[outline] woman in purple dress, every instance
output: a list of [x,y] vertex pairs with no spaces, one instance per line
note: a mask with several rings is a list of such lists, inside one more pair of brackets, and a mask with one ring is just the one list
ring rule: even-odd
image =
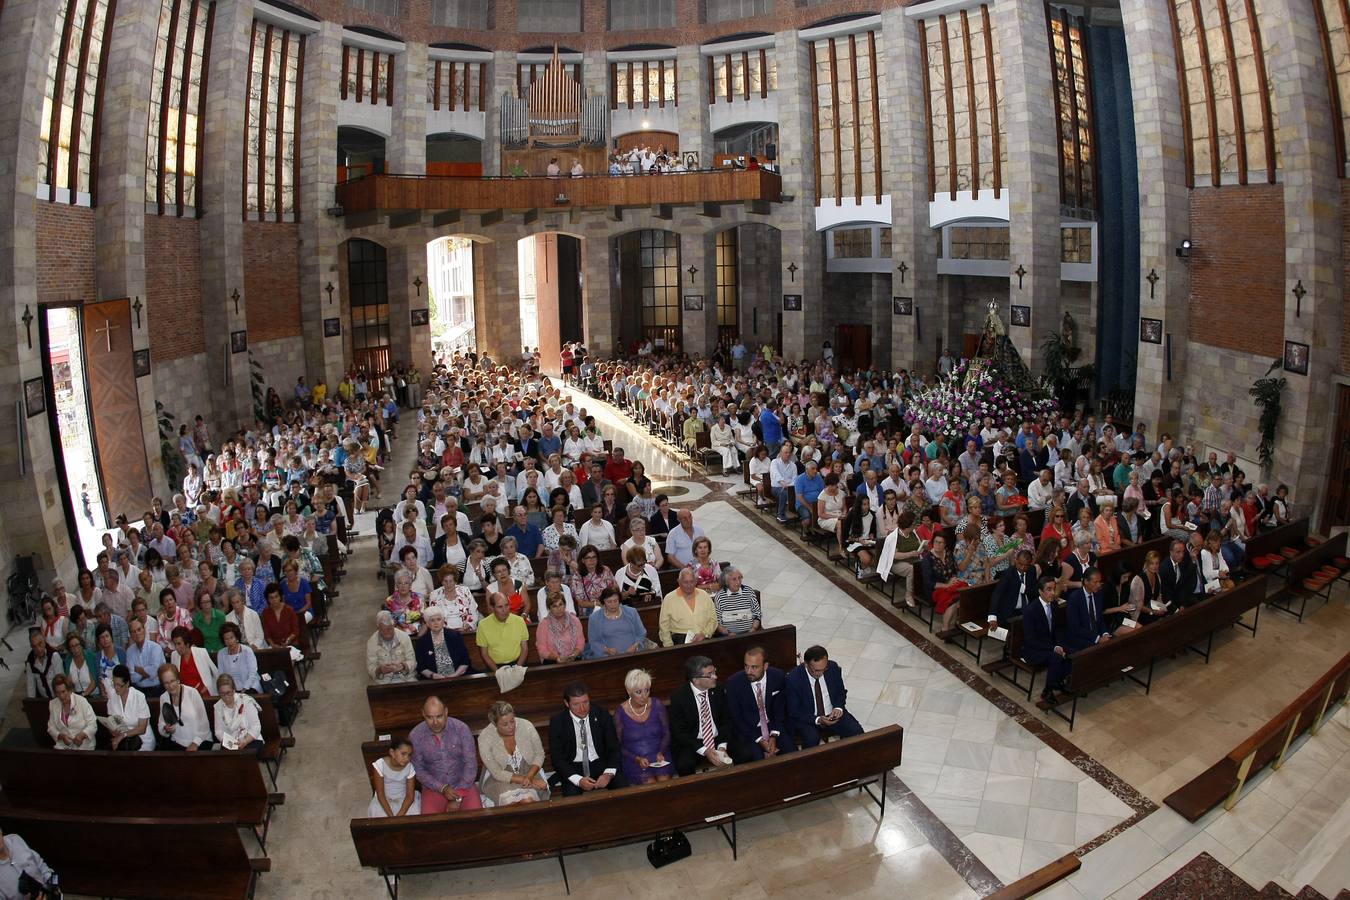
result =
[[668,780],[675,774],[671,762],[671,740],[667,712],[663,703],[651,698],[651,676],[646,670],[633,669],[625,677],[625,688],[629,696],[616,710],[615,721],[620,747],[623,772],[632,785]]

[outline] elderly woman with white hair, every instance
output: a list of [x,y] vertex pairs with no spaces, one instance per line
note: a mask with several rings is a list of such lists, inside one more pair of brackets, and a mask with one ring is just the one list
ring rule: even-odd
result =
[[459,631],[446,628],[446,612],[440,605],[426,608],[423,618],[426,629],[417,639],[414,645],[418,678],[425,680],[442,680],[466,674],[470,669],[470,658]]
[[385,609],[376,614],[376,631],[367,641],[366,656],[367,671],[372,681],[378,684],[388,684],[414,681],[417,668],[417,661],[410,637],[395,627],[393,616]]
[[733,565],[723,572],[724,587],[716,592],[712,597],[718,621],[717,636],[745,634],[762,628],[762,616],[760,599],[757,593],[743,584],[743,573]]
[[510,703],[498,700],[488,710],[489,725],[480,732],[478,738],[479,755],[483,762],[483,776],[479,784],[480,795],[495,807],[543,801],[549,798],[549,788],[541,773],[544,760],[544,748],[536,727],[527,718],[517,718]]
[[624,684],[628,697],[616,710],[614,718],[623,773],[633,785],[668,780],[673,776],[670,727],[665,704],[651,696],[652,679],[650,673],[641,669],[633,669],[626,674]]

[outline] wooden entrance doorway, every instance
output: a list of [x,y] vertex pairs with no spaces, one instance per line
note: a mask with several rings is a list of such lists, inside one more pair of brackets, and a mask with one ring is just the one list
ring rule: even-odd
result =
[[1339,526],[1350,525],[1350,386],[1340,385],[1337,389],[1337,410],[1336,429],[1334,433],[1328,479],[1327,495],[1319,530],[1324,534],[1329,533],[1330,529]]
[[834,344],[836,368],[842,369],[865,369],[871,366],[872,330],[870,325],[854,324],[838,324],[836,328]]

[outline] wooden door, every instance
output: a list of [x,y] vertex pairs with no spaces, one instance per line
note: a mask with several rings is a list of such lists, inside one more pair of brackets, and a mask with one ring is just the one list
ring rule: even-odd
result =
[[536,311],[541,373],[556,377],[561,375],[560,352],[561,348],[559,310],[558,236],[555,232],[536,235],[534,264],[536,292]]
[[1337,422],[1333,442],[1329,472],[1327,493],[1320,530],[1324,535],[1334,527],[1350,524],[1350,387],[1341,384],[1338,388],[1337,401]]
[[123,512],[133,521],[150,507],[151,489],[136,381],[134,376],[130,304],[124,299],[84,304],[82,311],[82,331],[89,403],[97,462],[103,485],[109,519]]
[[834,344],[836,366],[842,370],[869,367],[871,362],[871,326],[858,324],[838,324],[836,328]]
[[981,334],[963,334],[962,338],[961,357],[968,359],[972,359],[978,354]]

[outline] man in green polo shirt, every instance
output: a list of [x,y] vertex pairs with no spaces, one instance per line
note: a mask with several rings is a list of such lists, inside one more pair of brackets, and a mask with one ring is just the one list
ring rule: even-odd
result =
[[476,642],[481,651],[484,662],[490,671],[495,672],[500,665],[523,665],[528,655],[529,632],[523,618],[511,613],[508,597],[498,592],[489,595],[489,603],[492,615],[479,622],[476,634]]

